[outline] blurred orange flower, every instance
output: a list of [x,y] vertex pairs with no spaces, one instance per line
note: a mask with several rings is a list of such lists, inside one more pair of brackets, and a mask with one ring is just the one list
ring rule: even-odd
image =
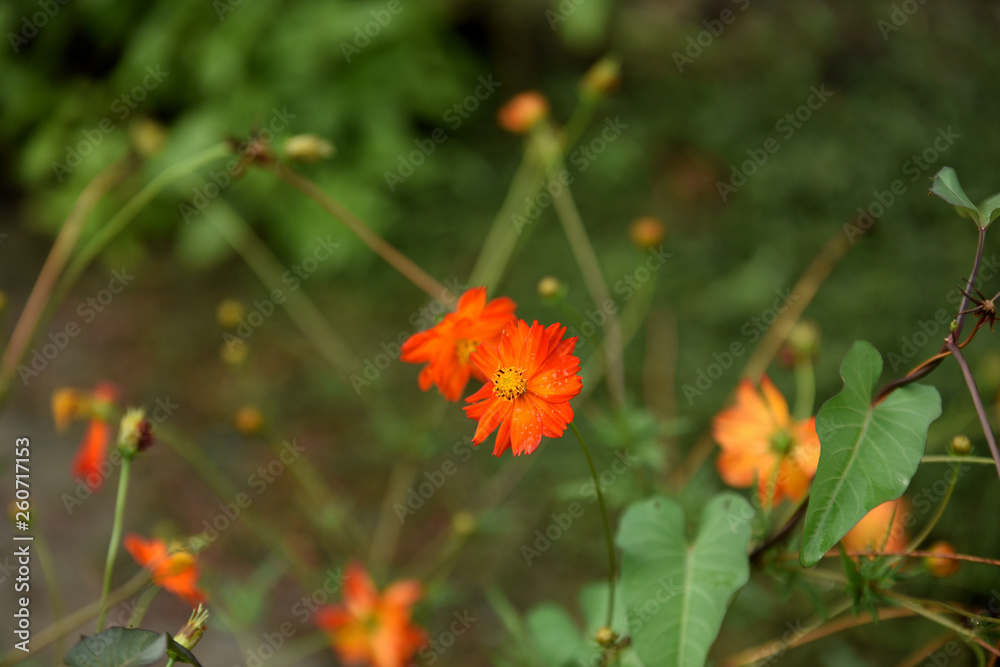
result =
[[548,115],[549,106],[546,98],[540,93],[536,91],[525,91],[515,96],[499,109],[497,116],[499,125],[507,131],[518,134],[527,132]]
[[899,552],[905,550],[908,540],[904,524],[904,516],[908,507],[902,498],[880,504],[867,513],[855,527],[842,538],[841,543],[848,554],[856,555],[874,551]]
[[101,471],[102,464],[106,461],[108,445],[111,437],[111,422],[114,404],[118,397],[117,387],[109,383],[99,383],[92,392],[68,388],[59,388],[53,393],[52,402],[53,416],[58,430],[63,431],[73,419],[89,418],[90,422],[72,467],[73,478],[81,479],[93,491],[102,485],[104,476]]
[[736,487],[750,487],[756,477],[761,505],[767,505],[769,496],[774,505],[786,497],[799,501],[806,493],[816,470],[820,453],[820,444],[815,429],[815,418],[798,421],[790,419],[786,400],[765,375],[761,380],[759,392],[749,380],[744,380],[737,389],[736,404],[718,414],[713,422],[713,436],[723,451],[717,460],[717,467],[726,484]]
[[[926,557],[925,560],[926,567],[933,577],[946,578],[953,576],[957,572],[960,567],[960,561],[954,558],[942,557]],[[939,541],[926,548],[926,551],[933,554],[942,554],[942,556],[956,556],[956,549],[948,541]]]
[[466,401],[473,404],[463,408],[469,417],[480,420],[472,444],[479,444],[498,427],[494,455],[499,456],[512,446],[514,456],[532,453],[540,443],[542,436],[554,438],[561,436],[574,416],[569,401],[581,392],[582,382],[578,374],[580,367],[578,358],[572,355],[577,338],[562,340],[567,328],[555,323],[546,328],[536,322],[530,325],[520,319],[517,324],[505,328],[498,347],[480,346],[470,359],[487,378],[486,384]]
[[344,601],[342,605],[328,605],[317,610],[315,624],[327,633],[342,662],[357,665],[366,664],[375,667],[404,667],[417,650],[426,643],[427,638],[422,629],[411,622],[411,608],[421,597],[423,592],[420,583],[414,580],[403,580],[392,583],[381,597],[363,565],[355,562],[347,566],[344,581]]
[[138,535],[130,534],[123,539],[124,547],[140,565],[151,571],[153,583],[177,595],[193,607],[206,601],[206,596],[198,587],[199,570],[195,555],[184,549],[169,550],[165,542],[157,539],[147,540]]
[[515,302],[504,296],[486,303],[486,287],[476,287],[466,291],[458,301],[456,312],[447,314],[435,327],[412,335],[403,345],[401,360],[411,363],[427,363],[419,377],[419,385],[424,392],[433,385],[437,386],[441,394],[449,401],[458,401],[470,378],[474,377],[480,381],[485,381],[485,377],[470,361],[470,355],[480,345],[496,345],[505,326],[514,321]]

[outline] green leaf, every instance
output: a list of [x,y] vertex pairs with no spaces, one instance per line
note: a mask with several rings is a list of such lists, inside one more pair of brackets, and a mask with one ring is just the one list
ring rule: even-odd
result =
[[552,603],[544,603],[531,610],[526,617],[526,624],[531,632],[543,664],[555,667],[571,664],[579,664],[579,660],[586,659],[591,652],[588,643],[568,613],[559,605]]
[[64,660],[69,667],[140,667],[158,662],[166,655],[169,636],[165,633],[158,633],[143,629],[114,627],[92,636],[82,636],[81,641],[68,652]]
[[873,390],[883,367],[881,355],[868,342],[858,341],[852,347],[841,366],[844,389],[824,404],[816,417],[816,426],[821,444],[821,452],[806,515],[800,561],[806,567],[811,567],[872,509],[882,503],[899,497],[907,488],[924,452],[929,424],[941,414],[940,396],[934,387],[911,385],[897,389],[875,407],[871,406]]
[[934,177],[930,193],[936,195],[955,206],[960,215],[970,218],[983,228],[989,224],[982,213],[972,202],[965,193],[960,184],[955,170],[950,167],[943,167]]
[[182,662],[193,665],[196,667],[201,667],[199,662],[187,647],[180,644],[176,641],[169,634],[164,633],[167,638],[167,646],[166,650],[168,656],[178,662]]
[[987,223],[988,224],[992,223],[997,217],[1000,217],[1000,193],[997,193],[987,199],[980,204],[979,209]]
[[714,497],[704,509],[697,534],[690,542],[685,536],[685,519],[682,506],[667,498],[655,498],[634,504],[622,516],[617,542],[624,553],[621,576],[625,606],[634,647],[638,656],[647,667],[702,667],[721,626],[730,597],[748,581],[749,567],[747,552],[754,512],[748,501],[736,494],[727,492]]

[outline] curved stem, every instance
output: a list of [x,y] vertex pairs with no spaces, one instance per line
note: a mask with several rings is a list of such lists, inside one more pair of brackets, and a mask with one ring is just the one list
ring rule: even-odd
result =
[[609,583],[606,623],[607,628],[612,627],[615,591],[616,571],[614,542],[609,517],[604,499],[598,474],[589,450],[578,428],[571,422],[570,424],[580,444],[589,467],[595,484],[595,488],[601,511],[608,554],[609,564],[608,585]]
[[331,215],[337,219],[371,249],[416,286],[424,291],[433,299],[444,299],[450,292],[446,287],[426,272],[401,252],[386,241],[369,227],[360,219],[332,198],[315,183],[276,160],[268,162],[254,162],[255,165],[265,169],[312,199]]
[[927,455],[921,458],[921,463],[962,463],[979,464],[994,465],[995,461],[992,458],[984,457],[960,456],[946,455]]
[[108,609],[107,603],[118,546],[120,541],[125,502],[127,495],[131,457],[126,455],[122,459],[111,535],[105,567],[100,606],[100,611],[97,628],[98,632],[103,631]]
[[957,321],[957,327],[950,337],[952,343],[957,342],[963,326],[967,307],[969,300],[968,293],[971,293],[977,278],[984,250],[985,235],[988,228],[984,227],[979,229],[977,248],[972,271],[969,276],[958,310]]
[[0,404],[17,366],[37,328],[57,280],[72,252],[83,229],[85,221],[102,198],[129,173],[133,163],[132,157],[126,157],[105,168],[87,184],[79,196],[56,238],[12,333],[0,364]]
[[971,396],[999,475],[1000,477],[1000,453],[990,424],[971,370],[968,364],[957,345],[950,339],[946,339],[946,345],[960,366]]

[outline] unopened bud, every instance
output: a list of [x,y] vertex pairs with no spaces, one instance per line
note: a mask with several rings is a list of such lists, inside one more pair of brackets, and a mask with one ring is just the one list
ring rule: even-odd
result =
[[335,152],[335,147],[328,141],[314,134],[304,134],[291,137],[284,142],[284,152],[286,160],[313,163],[332,156]]
[[658,246],[663,242],[665,234],[665,229],[663,223],[656,218],[651,216],[645,216],[639,218],[632,222],[629,229],[629,235],[631,240],[634,245],[643,250],[647,250]]
[[501,127],[510,132],[517,134],[522,134],[529,131],[548,116],[549,108],[547,99],[540,93],[536,91],[527,91],[517,95],[505,104],[498,112],[498,121]]
[[147,117],[139,117],[129,125],[129,139],[136,154],[145,159],[151,158],[160,152],[166,144],[167,138],[167,132],[163,125]]
[[129,408],[122,418],[119,429],[118,446],[122,454],[126,456],[131,456],[148,448],[152,443],[152,426],[145,418],[145,411],[141,408]]
[[553,299],[559,297],[562,293],[563,287],[559,279],[553,276],[546,276],[541,279],[537,285],[538,294],[542,297],[548,299]]
[[609,56],[604,58],[591,67],[584,76],[581,87],[584,94],[593,97],[600,97],[617,88],[621,79],[621,62],[617,57]]
[[[941,578],[947,578],[953,576],[958,570],[960,566],[960,562],[956,559],[943,557],[925,557],[925,564],[928,570],[934,577]],[[953,546],[948,541],[938,541],[930,546],[927,551],[933,554],[940,554],[948,556],[954,556],[956,552]]]
[[245,405],[237,413],[234,419],[234,426],[240,432],[246,435],[251,435],[259,431],[263,424],[263,416],[260,410],[256,406],[250,405]]
[[969,455],[972,451],[972,444],[970,439],[964,435],[955,435],[950,442],[950,447],[953,454],[957,456],[964,456]]
[[594,637],[596,642],[603,647],[609,647],[613,645],[617,638],[616,633],[609,627],[605,626],[597,630]]

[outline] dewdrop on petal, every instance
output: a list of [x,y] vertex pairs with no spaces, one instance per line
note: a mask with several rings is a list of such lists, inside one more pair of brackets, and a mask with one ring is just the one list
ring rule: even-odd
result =
[[328,141],[314,134],[304,134],[291,137],[284,142],[284,155],[287,160],[308,163],[313,163],[332,156],[335,152],[335,147]]

